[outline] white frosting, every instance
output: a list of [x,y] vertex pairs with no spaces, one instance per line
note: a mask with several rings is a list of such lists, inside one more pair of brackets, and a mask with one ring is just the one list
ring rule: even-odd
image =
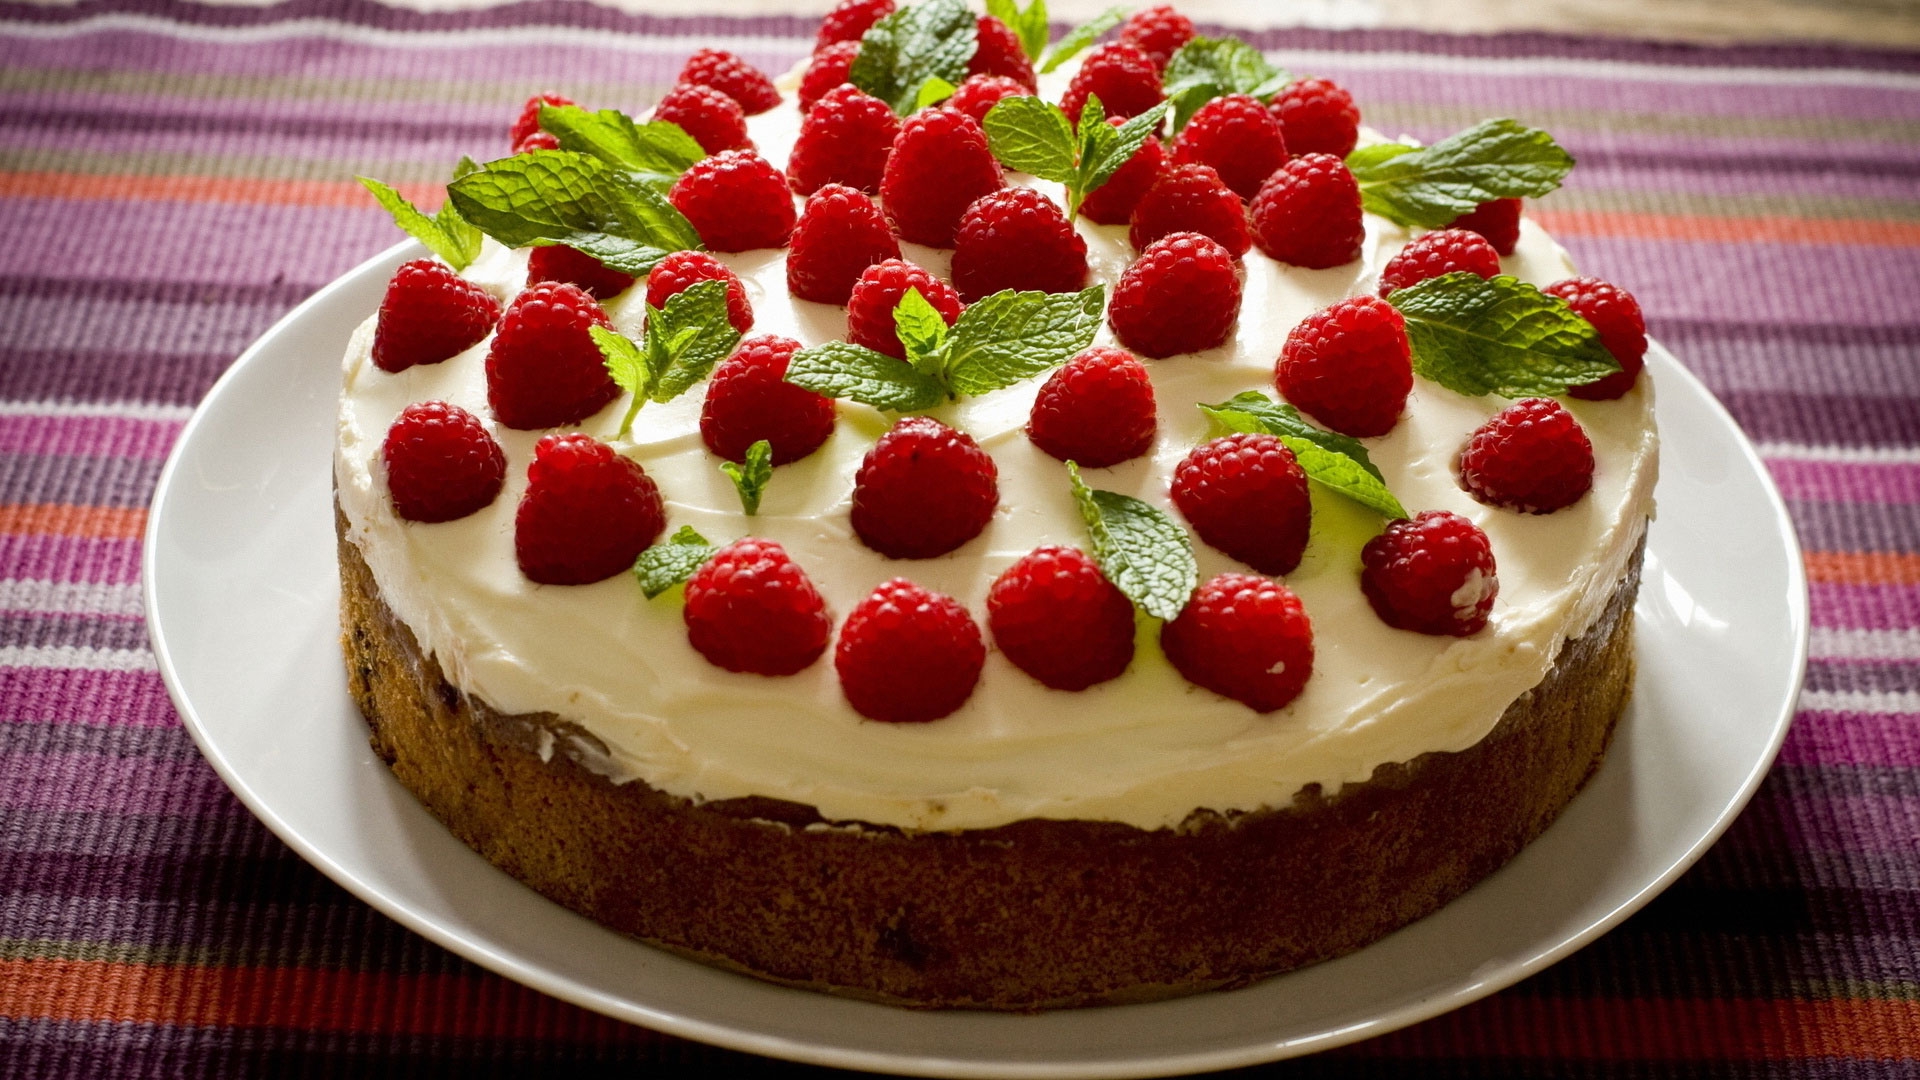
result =
[[[586,586],[537,586],[520,575],[513,553],[513,520],[537,433],[494,425],[486,406],[483,343],[445,363],[388,374],[370,364],[371,317],[347,348],[335,467],[341,508],[387,604],[458,685],[505,713],[556,712],[604,743],[606,773],[700,800],[762,795],[814,806],[826,817],[914,828],[984,828],[1032,817],[1112,820],[1149,828],[1175,825],[1199,807],[1228,812],[1285,804],[1308,783],[1330,791],[1368,778],[1380,764],[1469,747],[1490,732],[1508,704],[1547,674],[1561,643],[1594,623],[1627,565],[1651,510],[1657,455],[1649,378],[1618,402],[1566,401],[1595,444],[1594,490],[1573,507],[1542,517],[1483,507],[1459,489],[1451,463],[1469,433],[1507,401],[1466,398],[1420,379],[1394,432],[1366,443],[1393,491],[1410,510],[1447,508],[1473,519],[1492,539],[1500,588],[1488,628],[1469,639],[1438,638],[1385,627],[1359,591],[1359,548],[1381,525],[1373,514],[1315,488],[1312,538],[1300,568],[1285,578],[1314,621],[1316,664],[1304,691],[1288,708],[1266,715],[1186,683],[1143,629],[1134,662],[1122,677],[1080,693],[1047,690],[992,650],[974,695],[955,715],[929,724],[867,722],[844,704],[829,654],[795,677],[731,674],[710,665],[686,643],[678,591],[647,602],[629,574]],[[777,539],[815,581],[837,622],[879,582],[900,575],[959,598],[984,624],[985,597],[994,576],[1037,545],[1086,543],[1062,464],[1034,448],[1021,430],[1040,379],[934,411],[986,447],[1000,470],[1000,506],[986,532],[947,557],[890,561],[861,546],[847,523],[853,472],[889,419],[866,407],[842,402],[837,432],[810,458],[777,470],[758,516],[749,520],[697,431],[704,384],[668,405],[646,404],[623,451],[643,464],[666,498],[669,531],[688,524],[719,542],[748,534]],[[1253,249],[1245,258],[1242,313],[1232,341],[1209,352],[1150,362],[1161,424],[1152,454],[1087,476],[1090,483],[1170,509],[1171,468],[1210,432],[1196,404],[1272,387],[1273,364],[1290,327],[1317,308],[1375,287],[1379,268],[1410,234],[1371,216],[1362,260],[1323,272],[1282,266]],[[485,420],[508,455],[506,490],[489,508],[450,524],[407,524],[393,514],[377,452],[390,423],[409,402],[450,400]],[[719,256],[744,279],[756,313],[752,334],[785,334],[810,345],[845,336],[845,311],[788,297],[782,249]],[[1529,220],[1505,271],[1540,284],[1573,274],[1566,253]],[[1133,256],[1123,229],[1080,222],[1095,279],[1112,284]],[[525,255],[492,244],[466,275],[506,298],[524,281]],[[761,150],[781,166],[798,121],[789,104],[749,121]],[[607,305],[618,328],[638,336],[642,288]],[[628,402],[623,397],[579,427],[610,441]],[[1201,577],[1245,568],[1196,540]],[[950,253],[903,244],[906,257],[944,277]]]

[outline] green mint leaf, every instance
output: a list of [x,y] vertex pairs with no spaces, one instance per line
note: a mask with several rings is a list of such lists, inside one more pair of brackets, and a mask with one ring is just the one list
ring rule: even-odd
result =
[[718,549],[689,526],[683,526],[667,540],[653,545],[641,553],[634,566],[634,572],[647,599],[651,600],[689,579]]
[[[1078,205],[1086,196],[1106,183],[1156,133],[1172,104],[1164,101],[1149,110],[1129,119],[1116,128],[1102,121],[1098,128],[1082,130],[1082,156],[1079,165],[1080,185],[1071,195],[1075,204],[1070,212],[1077,212]],[[1095,98],[1090,94],[1087,109],[1083,114],[1082,124],[1084,129],[1087,114],[1091,112]]]
[[657,351],[649,397],[656,402],[668,402],[705,377],[717,362],[732,353],[741,336],[728,319],[726,282],[716,280],[699,281],[668,298],[663,309],[647,308],[647,335],[649,348]]
[[967,308],[951,329],[947,346],[947,382],[954,395],[976,395],[1007,386],[1056,367],[1089,346],[1100,325],[1104,304],[1104,286],[1096,285],[1076,293],[1015,292],[1007,289],[984,298]]
[[888,14],[867,31],[849,73],[849,82],[887,103],[902,116],[913,111],[924,83],[935,77],[955,86],[966,77],[966,68],[977,46],[977,21],[962,0],[926,0]]
[[570,151],[539,150],[495,161],[449,185],[449,197],[466,220],[508,247],[558,243],[573,247],[620,271],[641,277],[671,251],[701,248],[698,233],[661,192],[594,157]]
[[452,208],[451,199],[434,217],[422,212],[394,188],[379,181],[364,176],[357,178],[389,214],[397,225],[458,271],[466,268],[478,254],[481,235]]
[[1308,478],[1389,518],[1410,517],[1388,487],[1362,444],[1347,436],[1313,427],[1291,404],[1277,403],[1258,391],[1248,391],[1218,405],[1202,405],[1198,407],[1214,421],[1232,432],[1263,432],[1274,435],[1291,450]]
[[608,374],[620,389],[632,395],[632,400],[619,428],[616,438],[626,438],[641,406],[645,402],[653,377],[652,367],[638,346],[618,332],[597,325],[589,326],[589,333],[600,352]]
[[1018,8],[1013,0],[986,0],[986,12],[1007,25],[1020,40],[1023,51],[1030,61],[1039,61],[1046,48],[1050,32],[1048,8],[1046,0],[1033,0],[1023,9]]
[[1291,78],[1268,62],[1262,53],[1241,39],[1230,37],[1216,38],[1194,37],[1169,59],[1163,78],[1168,100],[1173,103],[1174,130],[1182,129],[1192,114],[1208,101],[1227,94],[1250,94],[1265,101],[1285,87]]
[[1073,494],[1090,536],[1093,558],[1107,578],[1139,608],[1157,619],[1170,620],[1179,615],[1199,581],[1197,566],[1188,533],[1165,512],[1130,496],[1087,487],[1075,462],[1067,462]]
[[890,356],[843,341],[834,341],[803,350],[791,358],[785,379],[829,398],[849,398],[886,411],[911,412],[929,409],[946,399],[947,391],[940,381],[917,371],[913,365]]
[[771,461],[771,445],[767,439],[755,441],[747,450],[743,465],[724,460],[720,466],[721,471],[733,482],[741,500],[744,512],[748,516],[756,516],[766,487],[774,473]]
[[1068,183],[1075,179],[1076,141],[1074,129],[1060,107],[1035,96],[1015,96],[1002,99],[990,109],[983,123],[992,153],[1008,168],[1050,181]]
[[1088,22],[1072,30],[1057,43],[1053,47],[1038,64],[1037,71],[1040,75],[1050,73],[1094,43],[1097,39],[1121,23],[1127,17],[1127,9],[1116,7],[1108,9]]
[[482,167],[467,155],[462,155],[456,164],[453,172],[452,179],[459,180],[472,173],[480,171]]
[[1594,327],[1560,300],[1508,275],[1487,279],[1458,270],[1392,293],[1386,298],[1405,318],[1415,373],[1459,393],[1473,397],[1491,393],[1510,398],[1560,394],[1620,370],[1618,362],[1600,342]]
[[[917,288],[909,288],[897,304],[894,313],[896,332],[906,351],[908,360],[919,370],[926,374],[930,365],[935,372],[943,365],[942,348],[948,333],[948,327],[943,317]],[[923,363],[923,359],[932,361],[931,365]]]
[[916,94],[913,111],[918,111],[951,97],[958,89],[954,84],[934,75],[921,84]]
[[1484,202],[1502,198],[1535,197],[1554,191],[1574,165],[1573,158],[1545,132],[1510,119],[1486,120],[1425,148],[1400,151],[1396,146],[1359,148],[1349,155],[1348,164],[1360,186],[1364,209],[1404,225],[1440,229]]
[[541,106],[540,127],[555,136],[562,149],[590,155],[657,187],[669,187],[684,171],[706,155],[700,144],[677,125],[662,120],[638,124],[621,111],[609,109],[591,113],[577,106]]

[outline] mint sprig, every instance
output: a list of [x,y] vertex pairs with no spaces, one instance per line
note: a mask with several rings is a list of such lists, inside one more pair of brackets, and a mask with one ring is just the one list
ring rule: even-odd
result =
[[646,598],[651,600],[689,579],[718,549],[690,526],[683,526],[667,540],[654,544],[639,555],[633,569]]
[[1502,198],[1537,197],[1555,190],[1574,165],[1574,159],[1546,132],[1511,119],[1488,119],[1422,149],[1395,143],[1359,147],[1347,157],[1347,165],[1360,186],[1363,209],[1403,225],[1440,229],[1482,203]]
[[1051,73],[1094,43],[1100,37],[1121,23],[1127,16],[1126,8],[1114,7],[1106,10],[1088,22],[1068,32],[1038,63],[1036,71],[1040,74]]
[[563,150],[538,150],[495,161],[449,185],[449,198],[462,217],[508,247],[558,243],[572,247],[621,272],[643,277],[671,251],[702,248],[698,233],[662,192],[623,170],[587,154]]
[[1015,0],[986,0],[985,6],[988,15],[998,19],[1012,30],[1020,41],[1023,52],[1032,61],[1039,61],[1046,49],[1050,33],[1047,0],[1032,0],[1023,8],[1018,7]]
[[[458,271],[463,270],[478,256],[482,245],[482,232],[465,218],[449,197],[431,217],[420,210],[390,185],[363,176],[357,178],[388,212],[398,226]],[[479,168],[468,158],[462,157],[453,174],[456,180]]]
[[1177,617],[1198,583],[1198,568],[1187,532],[1166,513],[1136,498],[1113,492],[1089,488],[1082,479],[1076,462],[1067,463],[1074,498],[1090,535],[1093,558],[1107,578],[1142,611],[1165,621]]
[[918,111],[938,103],[952,96],[958,90],[955,85],[942,78],[935,76],[927,79],[921,84],[916,94],[913,111]]
[[1018,292],[1004,289],[968,306],[951,329],[917,290],[909,290],[896,307],[895,319],[907,357],[903,360],[840,340],[800,351],[789,362],[786,380],[831,398],[848,398],[888,411],[907,412],[926,410],[946,400],[986,393],[1051,370],[1087,347],[1097,332],[1104,303],[1104,286],[1097,285],[1076,293]]
[[540,127],[557,138],[561,149],[589,155],[623,171],[646,184],[663,189],[670,187],[687,169],[707,155],[698,142],[677,125],[663,120],[637,123],[621,111],[612,109],[590,112],[578,106],[540,106]]
[[1006,167],[1061,184],[1066,188],[1068,217],[1075,215],[1086,196],[1109,180],[1157,130],[1169,107],[1166,101],[1116,127],[1109,124],[1098,96],[1089,94],[1076,128],[1060,107],[1035,96],[1018,96],[1001,99],[986,115],[984,125],[992,152]]
[[1595,328],[1560,299],[1507,275],[1485,280],[1470,272],[1455,271],[1394,292],[1386,298],[1405,317],[1414,373],[1464,395],[1478,396],[1491,393],[1510,398],[1564,394],[1569,388],[1590,383],[1620,370],[1618,362],[1600,342]]
[[1274,435],[1290,450],[1309,479],[1391,519],[1411,516],[1389,490],[1363,444],[1347,436],[1314,427],[1291,404],[1279,403],[1257,391],[1247,391],[1217,405],[1199,404],[1199,408],[1220,426],[1233,432],[1262,432]]
[[966,77],[966,69],[977,47],[977,22],[963,0],[925,0],[898,10],[875,23],[863,36],[859,51],[849,70],[849,81],[863,91],[888,103],[896,112],[904,115],[913,112],[924,84],[935,77],[955,86]]
[[719,468],[733,483],[740,498],[744,512],[748,516],[756,516],[765,490],[774,473],[771,459],[772,453],[770,441],[763,439],[755,442],[748,449],[741,464],[723,460]]
[[638,345],[616,332],[600,326],[590,327],[590,334],[601,352],[608,375],[633,398],[615,437],[626,438],[641,407],[648,401],[667,403],[706,376],[715,364],[731,352],[741,336],[728,319],[725,282],[701,280],[668,298],[663,309],[646,305],[647,323],[643,343]]
[[1262,53],[1241,39],[1230,37],[1213,38],[1194,37],[1169,59],[1163,78],[1166,94],[1174,109],[1173,129],[1177,131],[1184,127],[1195,111],[1212,99],[1231,94],[1247,94],[1266,102],[1291,83],[1291,75],[1269,63]]

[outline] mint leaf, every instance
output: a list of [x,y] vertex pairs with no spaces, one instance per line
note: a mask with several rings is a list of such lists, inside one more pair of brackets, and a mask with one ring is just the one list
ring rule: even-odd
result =
[[935,77],[955,86],[966,77],[966,68],[977,47],[977,22],[962,0],[925,0],[894,12],[873,25],[863,37],[858,54],[850,68],[848,82],[887,103],[903,116],[913,111],[924,83]]
[[1249,94],[1267,102],[1291,81],[1288,75],[1268,62],[1262,53],[1244,41],[1231,37],[1215,38],[1195,37],[1180,48],[1168,62],[1163,78],[1168,100],[1173,102],[1175,132],[1182,128],[1195,111],[1211,99],[1230,94]]
[[947,391],[940,381],[916,370],[913,364],[843,341],[834,341],[800,351],[791,358],[785,379],[829,398],[849,398],[887,411],[910,412],[932,408],[947,398]]
[[578,249],[617,270],[641,277],[671,251],[701,248],[698,233],[662,193],[597,158],[565,150],[540,150],[495,161],[449,185],[449,198],[466,220],[508,247],[558,243]]
[[1561,300],[1507,275],[1485,280],[1470,272],[1455,271],[1394,292],[1386,298],[1405,318],[1415,373],[1459,393],[1473,397],[1491,393],[1510,398],[1560,394],[1620,370],[1618,362],[1599,341],[1596,329]]
[[1099,327],[1104,304],[1104,286],[1096,285],[1076,293],[1017,292],[1003,289],[966,308],[948,334],[946,372],[948,386],[954,395],[976,395],[1007,386],[1056,367],[1090,345]]
[[664,308],[647,307],[647,336],[650,366],[655,370],[648,397],[661,404],[671,400],[705,377],[717,362],[731,353],[741,337],[728,318],[726,282],[704,279],[667,298]]
[[948,327],[944,318],[916,287],[910,287],[898,302],[893,314],[897,334],[915,368],[921,368],[920,357],[938,357],[948,333]]
[[421,211],[395,189],[379,181],[364,176],[356,178],[388,212],[398,226],[458,271],[466,268],[478,254],[481,246],[481,233],[467,222],[449,199],[433,217]]
[[1131,496],[1089,488],[1082,479],[1076,462],[1067,462],[1073,494],[1091,538],[1093,558],[1107,578],[1139,608],[1155,618],[1170,620],[1179,614],[1198,583],[1198,570],[1188,533],[1164,512]]
[[755,442],[747,450],[743,465],[724,460],[720,466],[721,471],[733,482],[741,500],[744,512],[749,516],[756,516],[765,489],[773,475],[770,441],[763,439]]
[[1036,96],[1014,96],[1001,99],[988,112],[983,123],[991,151],[1006,167],[1045,180],[1066,183],[1076,178],[1076,138],[1073,126],[1059,107]]
[[951,97],[957,90],[956,86],[942,78],[934,76],[922,83],[916,95],[913,110],[918,111]]
[[1098,96],[1090,95],[1082,114],[1080,135],[1081,153],[1076,182],[1070,190],[1069,216],[1075,213],[1088,194],[1105,184],[1158,130],[1172,104],[1164,102],[1127,120],[1117,128],[1107,123],[1101,115],[1096,126],[1089,127],[1089,118],[1095,111]]
[[1575,162],[1546,132],[1509,119],[1486,120],[1422,149],[1403,149],[1397,144],[1356,149],[1346,160],[1360,187],[1364,209],[1404,225],[1440,229],[1484,202],[1503,198],[1536,197],[1556,190]]
[[1127,16],[1127,9],[1116,7],[1108,9],[1088,22],[1072,30],[1057,43],[1053,47],[1039,63],[1037,69],[1038,74],[1050,73],[1091,45],[1100,37],[1121,23]]
[[706,156],[700,144],[677,125],[662,120],[639,124],[614,108],[591,113],[578,106],[540,106],[540,127],[558,139],[561,149],[586,154],[629,173],[651,185],[668,188],[686,169]]
[[1033,0],[1023,9],[1018,8],[1013,0],[986,0],[986,12],[1008,26],[1020,40],[1023,51],[1030,60],[1038,62],[1046,48],[1050,34],[1047,0]]
[[618,430],[616,438],[626,438],[640,408],[645,401],[653,378],[652,369],[639,347],[618,332],[593,324],[589,329],[590,335],[601,353],[604,365],[610,377],[620,389],[632,395],[631,403]]
[[671,537],[644,550],[635,561],[634,572],[647,599],[651,600],[689,579],[718,549],[690,526],[683,526]]
[[1410,516],[1391,492],[1362,444],[1347,436],[1314,427],[1291,404],[1277,403],[1258,391],[1247,391],[1219,405],[1199,404],[1199,408],[1221,426],[1235,432],[1262,432],[1274,435],[1292,452],[1308,478],[1392,519]]

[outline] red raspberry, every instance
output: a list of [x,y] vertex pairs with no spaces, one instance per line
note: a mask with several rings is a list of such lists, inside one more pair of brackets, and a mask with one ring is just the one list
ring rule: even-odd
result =
[[1192,20],[1165,4],[1138,11],[1130,16],[1121,27],[1118,40],[1139,50],[1149,58],[1157,69],[1163,71],[1173,55],[1196,35]]
[[1084,287],[1088,271],[1087,246],[1059,206],[1036,188],[1020,187],[991,192],[968,206],[956,230],[952,268],[953,283],[963,299],[971,303],[1002,289],[1056,293],[1076,291]]
[[604,360],[588,329],[594,324],[611,329],[611,323],[598,303],[576,285],[547,282],[529,286],[516,296],[501,319],[485,364],[489,405],[497,421],[509,428],[531,430],[575,423],[599,411],[621,393],[604,367]]
[[1122,345],[1146,357],[1157,358],[1214,348],[1229,339],[1240,308],[1241,288],[1230,252],[1213,239],[1196,233],[1175,233],[1153,242],[1121,276],[1109,304],[1108,319]]
[[1071,460],[1087,468],[1106,468],[1142,455],[1151,448],[1158,424],[1152,383],[1144,365],[1125,350],[1097,345],[1078,354],[1051,375],[1036,394],[1026,430],[1035,447],[1062,461]]
[[721,152],[696,163],[673,184],[668,198],[692,224],[709,250],[726,252],[786,246],[797,217],[785,175],[751,149]]
[[771,110],[780,103],[780,94],[767,75],[730,52],[708,48],[703,48],[694,53],[683,67],[677,79],[678,83],[704,85],[720,91],[738,103],[746,116],[756,115]]
[[1089,556],[1074,547],[1039,547],[1016,562],[996,579],[987,598],[987,622],[999,650],[1010,662],[1051,689],[1077,691],[1121,675],[1129,665],[1134,651],[1135,623],[1132,603],[1108,580]]
[[516,148],[539,130],[539,111],[542,104],[556,107],[577,104],[571,99],[551,90],[534,95],[528,99],[519,115],[511,126],[508,144]]
[[969,76],[983,75],[1008,77],[1024,87],[1027,93],[1033,93],[1037,85],[1035,71],[1017,35],[1002,21],[992,15],[982,15],[977,19],[976,48],[966,70]]
[[1560,281],[1544,287],[1543,292],[1564,299],[1574,311],[1594,325],[1602,343],[1621,365],[1622,370],[1592,383],[1570,389],[1569,396],[1587,400],[1610,400],[1619,398],[1633,387],[1644,364],[1644,355],[1648,346],[1643,315],[1635,298],[1624,289],[1594,277],[1579,277]]
[[1253,200],[1250,210],[1254,242],[1270,257],[1290,265],[1319,269],[1345,265],[1359,259],[1365,234],[1361,198],[1357,182],[1341,159],[1327,154],[1309,154],[1294,158],[1272,175]]
[[698,251],[681,251],[668,254],[651,272],[647,281],[646,304],[655,309],[663,309],[670,297],[701,281],[716,280],[726,283],[728,321],[735,330],[744,333],[752,326],[753,316],[749,300],[743,283],[731,269],[709,253]]
[[892,145],[901,124],[897,116],[887,104],[849,84],[834,88],[807,112],[791,154],[787,170],[792,190],[805,196],[830,183],[839,183],[871,193],[877,192]]
[[1196,111],[1174,141],[1173,163],[1210,165],[1226,185],[1243,199],[1252,199],[1267,179],[1287,161],[1288,153],[1278,121],[1259,100],[1249,95],[1233,94],[1212,99]]
[[[1148,138],[1127,162],[1112,174],[1106,182],[1083,198],[1079,211],[1080,215],[1098,224],[1119,225],[1128,224],[1137,206],[1159,177],[1166,159],[1165,151],[1158,139]],[[1124,120],[1115,117],[1108,122],[1115,126],[1123,124]]]
[[745,122],[745,114],[739,103],[716,88],[681,82],[673,87],[655,106],[653,119],[673,123],[684,129],[709,155],[730,149],[745,149],[753,147]]
[[1591,488],[1595,460],[1590,440],[1574,416],[1561,403],[1549,398],[1529,398],[1511,404],[1476,429],[1461,452],[1458,463],[1461,487],[1480,502],[1534,514],[1548,514],[1578,502]]
[[1032,89],[1011,78],[999,75],[982,74],[969,76],[944,104],[948,107],[965,113],[983,125],[987,113],[1000,101],[1008,97],[1032,95]]
[[556,150],[560,148],[559,140],[553,135],[544,131],[536,131],[529,135],[514,146],[512,152],[515,156],[541,150]]
[[659,490],[639,464],[584,433],[552,433],[539,439],[528,472],[529,482],[516,514],[515,541],[517,562],[526,578],[541,584],[568,585],[592,583],[626,571],[665,528],[664,510]]
[[1089,94],[1098,96],[1108,117],[1128,118],[1150,110],[1164,98],[1159,69],[1146,54],[1134,46],[1117,42],[1100,47],[1090,53],[1074,76],[1060,104],[1069,118],[1076,126]]
[[1292,83],[1273,99],[1270,108],[1281,124],[1286,143],[1293,154],[1326,153],[1344,159],[1356,146],[1360,116],[1349,93],[1330,80],[1322,78],[1307,78]]
[[1312,624],[1298,597],[1284,584],[1253,575],[1225,572],[1201,584],[1178,617],[1161,628],[1161,645],[1168,659],[1189,681],[1264,713],[1278,710],[1298,696],[1311,674],[1314,658]]
[[1001,188],[1004,182],[999,164],[989,151],[986,136],[978,123],[965,114],[949,108],[931,108],[906,118],[889,154],[881,186],[882,206],[902,239],[935,247],[952,248],[958,222],[965,209],[981,196]]
[[1386,263],[1381,272],[1380,295],[1384,297],[1395,291],[1450,272],[1465,271],[1490,279],[1501,272],[1498,254],[1480,234],[1461,229],[1448,229],[1423,234],[1409,243]]
[[1343,300],[1310,315],[1291,329],[1275,366],[1275,385],[1287,400],[1330,429],[1359,439],[1387,434],[1396,425],[1412,386],[1410,347],[1402,314],[1379,297],[1364,295]]
[[882,584],[852,610],[842,627],[835,652],[835,667],[848,703],[865,718],[886,722],[905,723],[935,721],[959,709],[971,694],[984,664],[985,652],[978,627],[964,607],[950,597],[930,591],[906,579],[896,577]]
[[529,254],[527,281],[531,283],[553,281],[573,284],[581,288],[598,300],[612,299],[630,288],[636,279],[631,275],[609,268],[593,257],[570,247],[556,244],[534,247]]
[[851,65],[858,54],[860,45],[858,40],[835,43],[815,52],[803,74],[797,95],[799,105],[803,113],[809,111],[816,102],[836,87],[848,83]]
[[807,457],[832,435],[836,414],[832,400],[784,379],[791,357],[802,348],[799,342],[789,338],[763,334],[743,341],[733,355],[720,363],[711,375],[701,413],[700,428],[706,447],[717,456],[736,462],[744,461],[748,450],[756,441],[767,440],[771,445],[773,465],[783,465]]
[[690,644],[714,665],[729,671],[774,676],[791,675],[811,665],[824,651],[832,626],[821,596],[801,567],[775,541],[746,537],[721,548],[686,581],[683,614]]
[[1395,520],[1362,548],[1362,590],[1382,621],[1393,627],[1427,634],[1466,637],[1484,628],[1499,588],[1494,559],[1486,534],[1466,518],[1448,511],[1428,510],[1413,518]]
[[468,411],[438,400],[408,405],[391,426],[381,448],[395,512],[403,519],[420,522],[446,522],[467,516],[493,503],[503,485],[506,462],[501,448],[478,419]]
[[1216,438],[1195,448],[1175,468],[1171,484],[1172,499],[1204,542],[1265,574],[1283,575],[1297,568],[1309,536],[1311,509],[1306,475],[1293,454],[1276,436],[1264,433],[1239,433]]
[[1455,219],[1448,227],[1452,229],[1463,229],[1477,233],[1486,239],[1500,256],[1509,256],[1513,254],[1518,241],[1523,200],[1516,198],[1507,198],[1482,203],[1474,210]]
[[815,51],[838,42],[857,44],[871,26],[896,10],[893,0],[843,0],[824,17],[817,34]]
[[924,415],[902,417],[868,452],[855,476],[850,522],[862,541],[871,549],[892,558],[929,558],[950,552],[977,536],[991,520],[997,503],[997,471],[991,457],[969,436]]
[[788,292],[798,299],[845,305],[863,271],[871,265],[900,255],[898,243],[880,208],[863,193],[844,185],[828,184],[808,198],[793,233],[792,248],[787,261]]
[[437,259],[421,258],[402,264],[390,280],[380,305],[371,352],[373,363],[384,371],[397,372],[417,364],[441,363],[485,339],[499,317],[500,309],[493,297]]
[[1229,189],[1210,166],[1191,164],[1164,168],[1137,204],[1131,217],[1130,240],[1137,252],[1174,233],[1199,233],[1220,242],[1233,260],[1241,257],[1251,245],[1245,207],[1238,195]]
[[895,257],[867,267],[855,285],[847,302],[848,341],[900,359],[905,359],[905,349],[899,339],[894,314],[900,300],[910,288],[915,289],[939,312],[949,327],[956,322],[964,307],[953,286],[914,264]]

